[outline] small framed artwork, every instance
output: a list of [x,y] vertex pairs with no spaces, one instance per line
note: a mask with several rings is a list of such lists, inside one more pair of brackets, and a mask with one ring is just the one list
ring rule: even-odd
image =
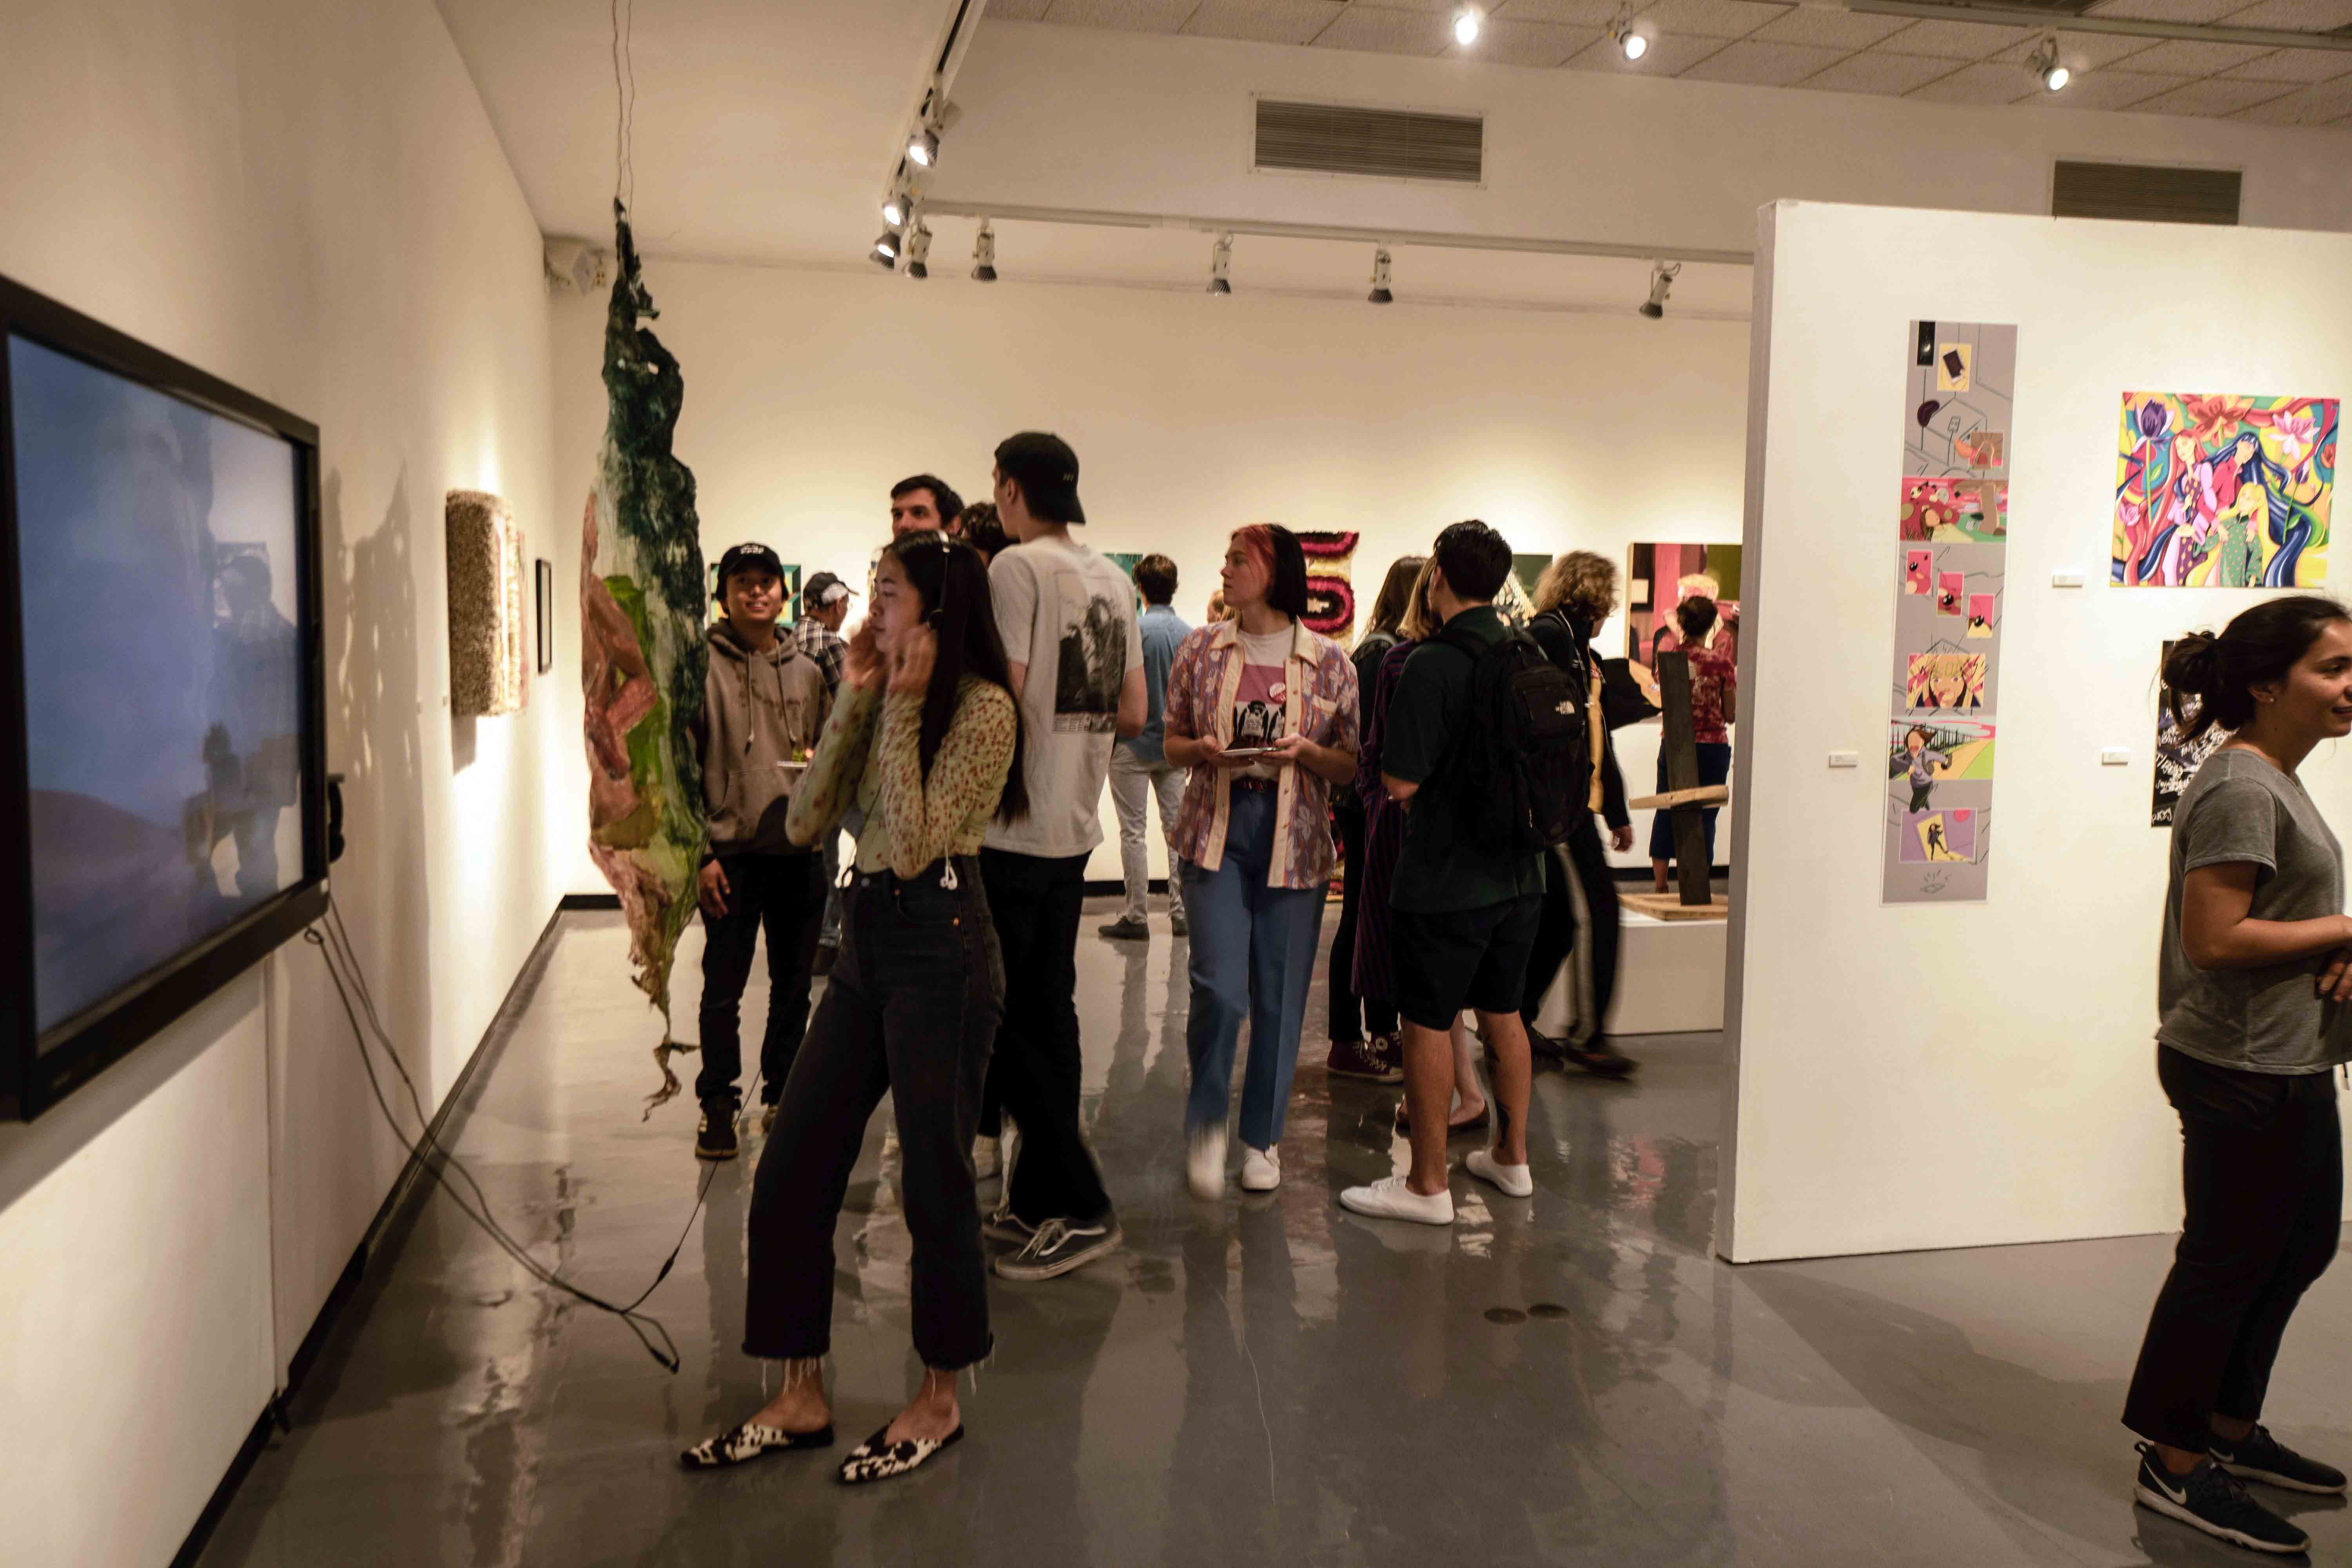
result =
[[543,558],[534,561],[534,573],[536,605],[536,666],[538,674],[545,674],[551,670],[554,662],[553,594],[553,574],[551,563]]

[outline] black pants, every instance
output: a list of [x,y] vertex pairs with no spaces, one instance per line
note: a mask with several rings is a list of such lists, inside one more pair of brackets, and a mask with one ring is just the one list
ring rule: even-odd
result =
[[771,992],[760,1061],[763,1100],[776,1102],[809,1020],[813,968],[824,894],[819,856],[805,853],[720,855],[719,863],[729,885],[726,914],[714,918],[706,910],[702,916],[707,934],[698,1024],[702,1065],[694,1087],[698,1100],[733,1093],[741,1072],[740,1004],[751,972],[756,941],[764,929]]
[[[1604,1032],[1617,977],[1621,920],[1616,883],[1595,818],[1586,815],[1562,847],[1582,892],[1591,927],[1588,936],[1595,1034]],[[1545,997],[1574,947],[1578,930],[1573,897],[1559,856],[1551,854],[1545,858],[1545,888],[1542,916],[1529,962],[1522,1016],[1525,1026],[1533,1032]]]
[[2329,1267],[2338,1246],[2344,1174],[2334,1074],[2262,1075],[2212,1066],[2160,1046],[2158,1074],[2183,1127],[2186,1221],[2172,1268],[2156,1302],[2126,1401],[2123,1421],[2142,1437],[2192,1452],[2205,1451],[2210,1417],[2258,1420],[2286,1323],[2304,1292]]
[[1343,877],[1342,910],[1329,960],[1329,1035],[1333,1043],[1360,1043],[1368,1034],[1376,1037],[1396,1033],[1399,1025],[1394,1003],[1372,997],[1359,997],[1351,987],[1369,827],[1364,813],[1351,795],[1334,808],[1341,845]]
[[1015,1216],[1033,1226],[1055,1217],[1090,1222],[1108,1215],[1110,1204],[1080,1124],[1081,1047],[1075,997],[1075,954],[1082,911],[1086,855],[1054,859],[985,848],[979,857],[1006,976],[1003,1023],[997,1040],[992,1081],[1003,1110],[1017,1124],[1020,1139],[1006,1200]]
[[785,1083],[775,1126],[761,1150],[749,1215],[749,1270],[744,1350],[752,1356],[792,1360],[822,1356],[830,1349],[836,1221],[870,1115],[887,1090],[891,1097],[900,1163],[898,1184],[912,1246],[911,1292],[914,1345],[926,1366],[954,1370],[985,1358],[992,1342],[971,1149],[988,1058],[1002,1015],[1004,973],[976,863],[969,857],[938,862],[907,882],[887,873],[861,877],[845,895],[840,953],[812,1027]]

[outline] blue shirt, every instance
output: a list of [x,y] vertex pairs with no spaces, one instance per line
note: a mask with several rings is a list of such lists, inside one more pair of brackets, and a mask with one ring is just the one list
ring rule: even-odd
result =
[[1120,742],[1139,760],[1157,766],[1164,763],[1164,720],[1166,686],[1179,645],[1192,629],[1170,605],[1146,605],[1139,621],[1147,692],[1148,712],[1144,729],[1138,736]]

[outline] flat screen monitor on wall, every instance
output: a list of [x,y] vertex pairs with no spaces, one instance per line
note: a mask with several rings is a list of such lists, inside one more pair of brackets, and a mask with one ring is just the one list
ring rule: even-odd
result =
[[320,914],[325,900],[323,693],[320,626],[318,439],[314,426],[0,279],[0,1114],[34,1117],[204,1000]]

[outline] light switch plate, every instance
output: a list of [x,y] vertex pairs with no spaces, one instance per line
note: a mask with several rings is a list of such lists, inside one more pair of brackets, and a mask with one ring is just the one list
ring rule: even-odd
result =
[[2104,766],[2127,766],[2132,759],[2129,748],[2111,747],[2102,750],[2101,762]]
[[1851,751],[1835,751],[1828,753],[1828,766],[1832,768],[1854,768],[1858,766],[1860,753]]
[[2053,573],[2052,581],[2053,588],[2069,589],[2082,589],[2085,584],[2085,574],[2080,570],[2065,570]]

